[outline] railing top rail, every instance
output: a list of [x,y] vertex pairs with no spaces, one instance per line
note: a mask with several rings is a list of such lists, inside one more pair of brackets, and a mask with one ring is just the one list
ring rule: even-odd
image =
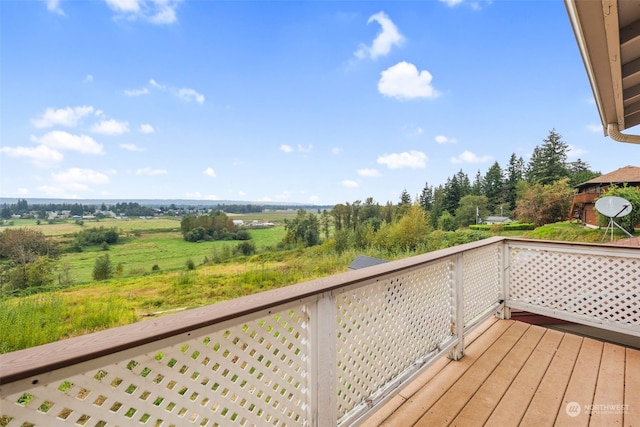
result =
[[417,267],[470,250],[502,242],[507,238],[499,236],[370,267],[365,269],[350,271],[318,279],[214,304],[178,313],[68,339],[52,343],[0,355],[0,384],[4,384],[118,352],[233,319],[279,306],[352,285],[382,277],[404,270]]
[[585,249],[589,250],[596,249],[601,252],[614,252],[618,254],[627,252],[636,255],[640,249],[640,246],[632,246],[613,243],[609,241],[596,243],[590,242],[570,242],[564,241],[529,239],[513,237],[507,237],[504,241],[508,244],[547,247],[562,248],[566,250],[581,249]]

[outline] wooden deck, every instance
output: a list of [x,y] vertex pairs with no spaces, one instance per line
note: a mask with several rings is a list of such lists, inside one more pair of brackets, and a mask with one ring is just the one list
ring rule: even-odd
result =
[[467,337],[465,357],[456,362],[445,358],[438,361],[363,424],[368,427],[452,426],[640,426],[640,350],[624,347],[517,321],[490,319]]

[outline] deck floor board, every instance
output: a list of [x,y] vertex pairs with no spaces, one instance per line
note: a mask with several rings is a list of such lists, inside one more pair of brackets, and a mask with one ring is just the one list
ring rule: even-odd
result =
[[544,330],[540,328],[528,328],[514,347],[501,361],[497,367],[481,385],[454,420],[453,424],[458,425],[473,426],[484,425],[496,406],[505,394],[538,343],[544,334]]
[[538,427],[549,426],[553,426],[556,420],[565,392],[579,353],[582,342],[582,338],[578,336],[570,334],[565,334],[559,347],[544,377],[534,395],[521,422],[522,426]]
[[626,411],[624,414],[624,427],[640,426],[640,350],[627,348],[625,359],[625,393],[624,402],[626,406]]
[[640,350],[625,347],[517,321],[492,319],[479,327],[479,331],[467,338],[465,356],[459,361],[444,359],[438,361],[402,391],[375,415],[363,423],[364,427],[421,426],[607,426],[615,425],[640,427]]

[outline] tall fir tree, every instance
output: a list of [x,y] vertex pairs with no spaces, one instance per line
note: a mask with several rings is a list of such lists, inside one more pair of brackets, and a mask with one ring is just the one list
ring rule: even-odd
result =
[[553,128],[541,146],[537,146],[534,150],[528,166],[527,178],[528,182],[545,185],[555,183],[561,179],[570,177],[570,172],[567,166],[567,154],[569,147],[562,139],[561,135],[556,132]]
[[517,187],[519,182],[524,180],[525,176],[525,164],[522,157],[516,157],[515,153],[512,153],[509,162],[506,173],[505,186],[505,200],[508,204],[510,212],[516,208],[517,192]]
[[497,208],[504,202],[504,182],[502,169],[497,161],[488,169],[484,179],[484,194],[487,198],[488,202],[488,208],[490,211],[495,213]]

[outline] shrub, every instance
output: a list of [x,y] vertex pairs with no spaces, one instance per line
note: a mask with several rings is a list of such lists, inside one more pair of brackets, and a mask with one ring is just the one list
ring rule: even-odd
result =
[[185,263],[187,270],[194,270],[195,268],[195,264],[193,260],[189,258],[190,259],[187,259]]
[[239,230],[235,233],[235,239],[238,240],[249,240],[251,239],[251,235],[250,234],[247,230],[243,229]]
[[251,242],[245,241],[237,245],[235,252],[247,256],[252,255],[256,253],[256,249],[255,245]]
[[97,281],[103,280],[107,280],[113,276],[113,268],[108,254],[104,254],[106,255],[99,256],[96,260],[93,271],[93,279]]

